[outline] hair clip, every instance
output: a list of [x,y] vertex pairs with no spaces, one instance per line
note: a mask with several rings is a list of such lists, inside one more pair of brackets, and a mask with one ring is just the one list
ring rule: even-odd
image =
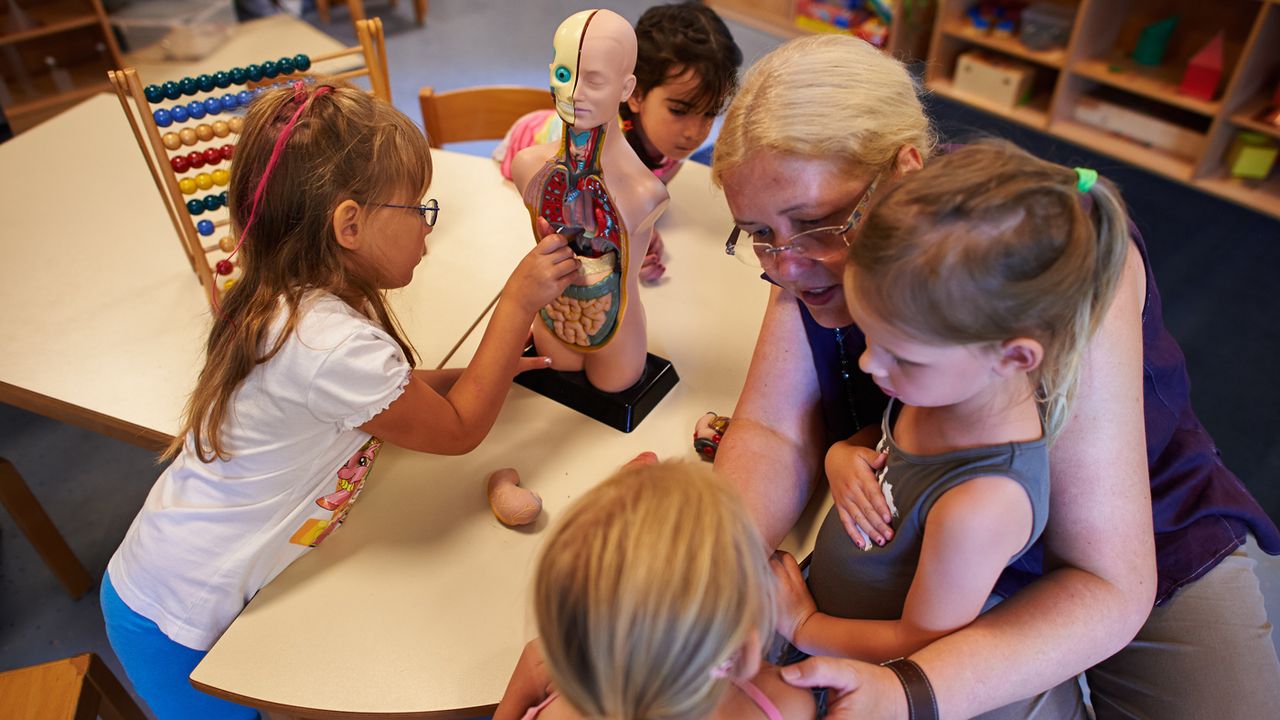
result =
[[1098,178],[1098,174],[1096,170],[1090,168],[1080,167],[1073,168],[1077,175],[1077,182],[1076,187],[1079,192],[1083,193],[1087,193],[1092,189]]

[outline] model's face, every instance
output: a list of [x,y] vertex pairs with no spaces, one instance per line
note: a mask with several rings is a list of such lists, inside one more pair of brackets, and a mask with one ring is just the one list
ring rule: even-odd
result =
[[551,90],[555,98],[557,113],[564,122],[580,131],[598,127],[616,119],[618,104],[626,100],[634,86],[634,75],[623,71],[635,59],[626,57],[628,47],[613,33],[614,25],[604,20],[592,28],[589,23],[594,11],[584,11],[571,16],[558,28],[553,40],[555,54],[550,67]]
[[627,101],[631,111],[638,117],[643,134],[650,151],[675,160],[683,160],[699,148],[709,135],[715,118],[713,114],[695,112],[694,106],[688,99],[694,97],[701,80],[690,70],[676,76],[640,97],[637,92]]
[[573,98],[579,75],[579,59],[584,31],[593,11],[583,11],[570,16],[558,27],[553,37],[554,56],[549,67],[550,75],[550,87],[555,99],[556,110],[562,121],[569,125],[575,124],[575,115]]
[[[750,154],[742,164],[723,175],[722,182],[726,198],[735,222],[745,231],[740,242],[767,242],[780,246],[797,233],[817,228],[844,225],[873,178],[872,174],[851,178],[828,160],[802,158],[766,150]],[[779,253],[774,263],[764,268],[769,277],[802,301],[820,325],[831,328],[849,326],[852,322],[845,300],[843,285],[844,253],[838,253],[826,261],[816,261],[785,252]]]
[[[433,230],[416,209],[366,206],[368,231],[373,240],[363,261],[371,264],[376,273],[380,287],[386,289],[405,287],[412,279],[414,271],[426,253],[426,238]],[[415,194],[398,194],[389,203],[401,205],[416,205],[422,202]]]

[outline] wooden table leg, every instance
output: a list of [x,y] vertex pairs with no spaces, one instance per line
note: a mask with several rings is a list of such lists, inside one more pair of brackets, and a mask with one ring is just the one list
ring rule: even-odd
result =
[[6,459],[0,457],[0,501],[73,599],[81,597],[93,586],[93,582],[86,570],[76,557],[14,466]]

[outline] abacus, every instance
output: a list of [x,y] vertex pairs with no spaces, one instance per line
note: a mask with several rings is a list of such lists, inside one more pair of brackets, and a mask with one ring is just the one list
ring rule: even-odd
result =
[[[380,19],[374,18],[356,23],[359,45],[318,56],[300,54],[143,87],[134,68],[107,72],[193,270],[212,303],[240,278],[240,267],[230,257],[238,244],[231,231],[226,205],[230,163],[234,155],[234,138],[243,128],[242,110],[258,94],[281,83],[297,81],[313,82],[317,75],[341,80],[368,76],[371,95],[390,101],[384,37]],[[358,58],[364,65],[329,73],[316,72],[317,66],[346,58]],[[221,228],[225,232],[219,240],[211,240]]]

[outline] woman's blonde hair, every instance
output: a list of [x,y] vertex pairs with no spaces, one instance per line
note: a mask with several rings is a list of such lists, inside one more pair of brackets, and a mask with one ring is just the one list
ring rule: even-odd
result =
[[901,147],[913,146],[927,159],[937,143],[936,135],[924,113],[920,98],[920,85],[903,64],[861,40],[847,35],[814,35],[791,40],[774,49],[748,69],[742,85],[727,112],[716,143],[712,171],[715,182],[721,184],[724,174],[742,165],[753,152],[767,150],[803,158],[831,160],[846,172],[892,168]]
[[735,654],[754,632],[766,643],[772,634],[772,587],[764,545],[738,496],[703,464],[666,462],[623,469],[576,501],[548,539],[538,565],[534,591],[535,616],[552,682],[575,709],[587,717],[615,720],[671,720],[706,717],[718,703],[727,685],[711,671],[727,662],[743,662]]
[[[358,264],[349,262],[335,239],[332,214],[341,202],[350,199],[365,205],[389,201],[398,193],[425,193],[432,177],[429,149],[423,133],[395,107],[343,82],[320,80],[308,87],[300,83],[262,93],[249,104],[242,133],[238,139],[230,178],[229,205],[233,231],[239,237],[249,222],[251,205],[280,137],[296,113],[297,119],[266,180],[251,225],[239,249],[243,277],[222,297],[207,344],[206,361],[185,411],[183,427],[164,454],[166,458],[177,455],[189,434],[201,462],[228,457],[220,438],[235,390],[255,366],[271,360],[295,328],[303,295],[317,289],[332,292],[379,321],[401,347],[411,365],[415,357],[374,279]],[[283,327],[268,345],[274,321],[283,306]]]
[[880,199],[850,244],[847,286],[852,301],[925,343],[996,343],[1016,337],[1032,337],[1044,346],[1043,359],[1030,375],[1048,435],[1052,439],[1067,420],[1085,347],[1106,312],[1122,274],[1130,242],[1128,217],[1118,192],[1106,179],[1098,179],[1085,194],[1078,188],[1079,176],[1074,170],[1038,159],[1006,141],[983,141],[933,159],[924,169],[906,176]]

